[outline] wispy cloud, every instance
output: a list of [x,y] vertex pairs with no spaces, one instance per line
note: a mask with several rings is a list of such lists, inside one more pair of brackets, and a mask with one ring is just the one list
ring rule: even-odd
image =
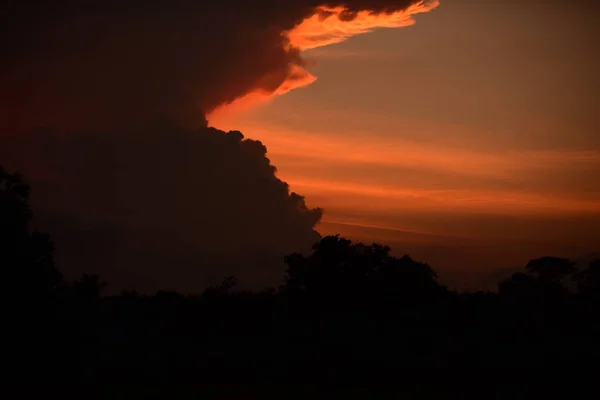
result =
[[[437,190],[418,187],[387,186],[362,184],[349,181],[329,181],[311,177],[285,176],[293,188],[307,194],[311,193],[330,194],[332,198],[337,198],[339,203],[355,202],[357,206],[362,206],[366,203],[376,201],[379,208],[391,210],[445,211],[502,214],[509,214],[596,213],[600,213],[600,193],[593,199],[581,199],[575,196],[561,195],[548,196],[540,194],[496,190],[492,191],[471,189],[459,190]],[[349,200],[348,195],[353,196]]]
[[408,141],[401,138],[381,138],[367,132],[357,135],[336,137],[320,132],[287,131],[280,128],[263,126],[248,130],[268,145],[269,155],[280,158],[318,161],[321,165],[347,163],[400,167],[420,170],[439,171],[471,176],[511,179],[518,179],[517,174],[524,174],[560,168],[600,168],[600,152],[593,150],[522,150],[500,151],[481,150],[442,146]]
[[319,48],[307,51],[305,55],[310,58],[323,59],[342,59],[346,58],[361,59],[383,59],[388,58],[391,56],[382,52],[368,51],[357,51],[333,46],[331,47]]

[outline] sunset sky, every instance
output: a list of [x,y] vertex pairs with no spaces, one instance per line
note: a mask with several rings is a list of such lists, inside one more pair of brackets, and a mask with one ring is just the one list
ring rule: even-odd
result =
[[119,287],[192,291],[233,274],[252,288],[279,285],[285,270],[284,255],[309,251],[321,235],[340,234],[351,239],[390,245],[396,255],[407,254],[438,269],[444,282],[456,287],[497,281],[495,271],[520,268],[532,258],[548,255],[576,258],[600,251],[600,8],[595,1],[517,0],[270,0],[201,2],[196,0],[120,0],[27,2],[8,0],[0,15],[0,166],[23,173],[32,188],[33,227],[49,234],[55,243],[57,263],[68,277],[95,272]]
[[208,117],[211,124],[221,129],[242,131],[248,137],[263,141],[280,178],[288,182],[291,189],[305,196],[308,204],[325,208],[324,218],[317,228],[322,234],[338,233],[358,240],[388,242],[399,252],[409,252],[441,268],[462,268],[461,264],[489,268],[519,266],[529,258],[550,252],[574,257],[599,249],[600,207],[600,60],[597,7],[583,2],[484,2],[445,0],[436,9],[416,16],[416,24],[398,29],[379,29],[363,35],[350,29],[344,42],[307,50],[303,55],[314,63],[307,69],[318,78],[314,83],[262,102],[250,102],[223,107]]

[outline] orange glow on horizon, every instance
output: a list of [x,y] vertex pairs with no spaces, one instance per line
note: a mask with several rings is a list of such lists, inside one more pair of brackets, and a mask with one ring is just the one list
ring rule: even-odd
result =
[[[517,175],[522,177],[531,176],[537,172],[559,167],[600,168],[600,153],[592,150],[555,151],[549,150],[514,150],[502,152],[438,144],[416,142],[399,137],[381,139],[374,136],[372,132],[353,131],[350,129],[344,137],[331,136],[324,131],[310,131],[294,130],[281,126],[262,123],[258,124],[242,120],[230,120],[217,116],[213,121],[224,129],[239,129],[247,133],[251,139],[259,139],[267,144],[269,155],[279,167],[292,163],[302,163],[306,166],[315,165],[323,166],[368,165],[396,168],[409,168],[421,171],[444,172],[467,177],[509,179]],[[446,128],[442,126],[433,128],[447,133]]]
[[[600,211],[600,203],[596,200],[586,200],[565,196],[557,196],[549,197],[541,194],[503,191],[489,191],[477,189],[427,189],[416,187],[381,186],[349,182],[344,182],[303,177],[288,176],[285,178],[294,184],[294,188],[304,194],[314,192],[322,194],[327,193],[340,195],[341,194],[351,194],[357,204],[352,205],[365,209],[373,198],[378,198],[378,203],[369,207],[373,209],[390,210],[397,209],[405,211],[409,209],[424,211],[428,210],[441,212],[446,211],[456,212],[462,211],[509,215],[534,214],[572,213],[581,214],[589,213],[596,214]],[[346,199],[345,206],[352,206]],[[361,198],[367,199],[364,203]]]
[[[269,157],[278,168],[278,177],[290,184],[292,188],[326,210],[324,221],[328,222],[328,209],[342,209],[361,210],[365,213],[398,213],[408,210],[417,212],[476,213],[499,215],[595,215],[600,213],[600,198],[597,193],[588,192],[585,196],[558,192],[549,187],[533,189],[483,185],[482,182],[516,181],[533,182],[553,170],[587,171],[600,167],[600,153],[592,150],[513,150],[500,152],[493,150],[421,143],[398,137],[379,140],[368,132],[350,132],[341,138],[324,133],[290,130],[280,126],[222,119],[215,121],[226,127],[229,123],[267,144]],[[349,166],[376,167],[377,177],[362,176],[347,172]],[[438,185],[436,174],[449,174],[457,180],[454,185]],[[413,175],[422,177],[419,181],[402,179],[402,169],[411,170]]]

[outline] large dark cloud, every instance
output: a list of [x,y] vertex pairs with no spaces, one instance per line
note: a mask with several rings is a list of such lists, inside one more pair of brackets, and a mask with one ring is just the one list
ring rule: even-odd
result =
[[286,253],[308,249],[319,238],[313,228],[320,218],[320,210],[308,210],[301,196],[289,192],[287,184],[274,177],[275,169],[266,157],[266,149],[259,141],[245,140],[240,132],[225,133],[210,127],[192,131],[167,122],[155,122],[150,127],[127,132],[73,133],[64,135],[43,131],[2,138],[0,156],[9,168],[16,166],[31,180],[33,187],[32,201],[36,216],[35,225],[52,233],[57,245],[58,261],[69,277],[85,272],[100,273],[117,287],[128,286],[145,289],[172,288],[191,291],[228,275],[237,275],[245,285],[258,286],[277,283],[283,272],[281,260]]
[[130,286],[146,290],[165,288],[192,291],[232,273],[249,285],[276,284],[282,273],[282,255],[307,248],[319,238],[314,228],[320,217],[320,210],[308,210],[302,197],[289,193],[287,185],[276,178],[262,143],[243,139],[241,133],[225,133],[205,126],[205,114],[216,107],[257,89],[273,91],[289,78],[294,67],[304,65],[298,49],[288,47],[283,33],[314,13],[317,6],[346,4],[350,11],[343,18],[351,19],[357,10],[391,11],[405,8],[416,0],[356,1],[291,0],[281,1],[103,0],[99,1],[61,0],[0,0],[0,163],[10,170],[21,170],[32,183],[36,225],[50,233],[56,242],[58,263],[69,278],[83,272],[100,273],[116,287]]
[[3,0],[0,15],[0,108],[5,125],[20,126],[55,124],[63,127],[115,123],[131,123],[154,113],[168,114],[188,123],[203,123],[202,113],[255,89],[274,90],[288,77],[293,66],[304,64],[297,50],[287,48],[283,33],[314,13],[317,6],[346,4],[351,11],[366,9],[379,11],[403,9],[417,0],[328,1],[312,0],[199,1],[195,0],[37,0]]

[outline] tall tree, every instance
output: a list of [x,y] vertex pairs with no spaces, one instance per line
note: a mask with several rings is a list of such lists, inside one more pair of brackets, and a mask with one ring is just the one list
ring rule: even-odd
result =
[[29,203],[30,187],[23,179],[21,175],[16,173],[10,174],[0,166],[0,268],[2,268],[2,288],[5,293],[12,293],[20,296],[35,297],[44,295],[53,290],[62,283],[62,277],[59,271],[55,268],[53,260],[53,246],[48,236],[31,230],[29,224],[32,214]]

